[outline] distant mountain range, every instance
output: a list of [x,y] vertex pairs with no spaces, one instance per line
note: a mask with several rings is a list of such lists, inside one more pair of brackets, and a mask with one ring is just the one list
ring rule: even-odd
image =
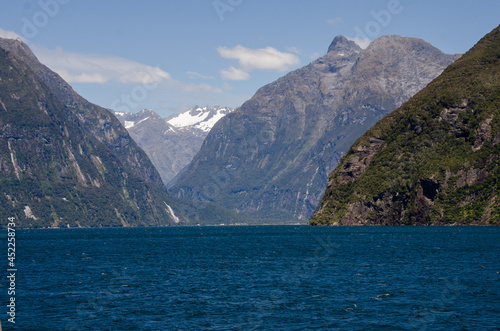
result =
[[211,107],[200,107],[196,106],[189,110],[169,117],[165,119],[161,118],[158,114],[151,110],[144,110],[138,113],[133,113],[113,112],[116,116],[125,127],[136,142],[146,153],[152,161],[161,176],[164,183],[167,184],[190,162],[201,147],[205,138],[216,122],[229,113],[234,110],[230,108],[217,106]]
[[309,224],[317,225],[500,225],[500,26],[486,36],[424,89],[365,133],[351,148],[330,176],[328,187],[319,207]]
[[39,62],[27,46],[19,40],[0,39],[0,226],[4,226],[8,217],[16,217],[18,227],[56,227],[159,226],[185,224],[257,224],[306,222],[309,217],[312,225],[496,224],[500,221],[499,182],[500,151],[499,94],[500,31],[497,27],[464,56],[445,54],[423,40],[396,36],[382,36],[364,50],[343,36],[335,37],[326,55],[262,88],[238,109],[219,107],[197,107],[164,119],[152,110],[144,110],[137,114],[112,112],[92,104],[81,97],[58,75]]
[[235,212],[252,223],[267,223],[271,221],[307,221],[320,201],[326,187],[328,175],[335,167],[342,156],[359,137],[376,122],[399,106],[424,87],[460,56],[445,54],[421,39],[385,36],[373,41],[367,49],[362,49],[352,41],[340,36],[333,40],[326,55],[262,88],[238,109],[221,119],[211,130],[201,148],[189,165],[179,174],[169,192],[180,199],[209,202]]
[[87,101],[77,94],[61,77],[39,62],[27,46],[19,40],[0,39],[0,225],[5,226],[8,217],[15,217],[17,227],[63,227],[154,226],[181,224],[186,221],[168,195],[159,174],[145,153],[141,150],[112,113]]

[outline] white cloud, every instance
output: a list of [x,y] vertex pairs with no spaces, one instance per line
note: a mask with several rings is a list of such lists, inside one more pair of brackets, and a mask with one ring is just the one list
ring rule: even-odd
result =
[[220,55],[224,58],[237,59],[243,71],[249,71],[254,69],[267,70],[272,70],[285,71],[291,68],[291,67],[300,63],[298,56],[294,54],[281,52],[272,47],[268,47],[261,49],[250,49],[239,45],[231,49],[224,47],[218,47],[217,49]]
[[302,54],[303,52],[302,50],[296,47],[289,47],[288,46],[287,51],[294,53],[298,55]]
[[[39,45],[29,44],[31,48],[41,62],[59,74],[70,84],[79,83],[89,83],[78,87],[78,94],[85,90],[92,84],[97,84],[101,87],[96,94],[91,86],[92,92],[86,95],[92,98],[92,102],[111,109],[135,112],[145,108],[160,110],[167,104],[177,109],[176,103],[190,103],[178,109],[183,111],[197,104],[206,104],[210,105],[221,104],[237,107],[250,97],[246,95],[240,95],[228,92],[233,88],[226,82],[220,84],[195,84],[183,82],[175,79],[167,72],[157,67],[133,61],[117,56],[97,54],[82,54],[67,51],[61,48],[51,49]],[[211,79],[215,81],[216,77],[207,76],[191,71],[186,74],[193,79]],[[17,34],[0,29],[0,36],[12,38],[19,38]]]
[[118,111],[135,112],[145,108],[156,109],[175,100],[200,100],[193,102],[212,104],[218,103],[224,91],[222,87],[206,84],[194,84],[182,82],[173,78],[166,72],[159,68],[115,56],[103,55],[91,55],[68,52],[61,49],[51,50],[38,46],[32,48],[40,61],[59,74],[69,83],[78,83],[101,84],[103,91],[115,81],[123,84],[116,95],[102,97],[101,105]]
[[226,82],[224,82],[223,87],[223,88],[225,91],[229,91],[234,89],[235,88]]
[[4,30],[0,28],[0,37],[8,39],[19,39],[24,40],[24,38],[20,35],[12,31]]
[[190,79],[211,79],[211,80],[215,79],[215,77],[211,76],[202,75],[202,74],[195,72],[191,71],[187,71],[187,74]]
[[315,59],[319,58],[322,54],[318,52],[316,52],[312,54],[311,53],[310,58],[315,60]]
[[40,61],[59,74],[69,83],[91,83],[104,84],[111,81],[119,82],[124,84],[135,83],[140,83],[147,84],[156,83],[171,79],[170,75],[162,69],[115,56],[103,55],[94,55],[82,54],[64,51],[62,48],[57,48],[53,51],[43,47],[35,47],[32,48]]
[[197,84],[199,85],[191,84],[182,84],[180,89],[184,92],[202,92],[221,93],[222,91],[223,90],[219,88],[208,84]]
[[336,18],[328,19],[327,22],[328,24],[334,26],[343,22],[343,19],[340,17],[334,17]]
[[348,40],[352,40],[353,41],[359,46],[363,49],[366,49],[369,45],[371,42],[371,40],[366,38],[357,38],[347,37]]
[[232,67],[229,67],[231,68],[225,70],[221,70],[221,78],[224,80],[247,80],[250,78],[250,74],[247,72],[243,70]]

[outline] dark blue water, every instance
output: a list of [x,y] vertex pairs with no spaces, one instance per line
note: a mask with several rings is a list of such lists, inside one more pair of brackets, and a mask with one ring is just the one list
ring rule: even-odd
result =
[[[500,228],[484,227],[397,227],[315,228],[304,226],[261,226],[255,227],[214,227],[22,230],[17,231],[16,325],[7,322],[8,285],[5,276],[0,288],[3,310],[0,314],[3,330],[312,330],[500,330]],[[5,270],[7,269],[7,250],[5,246]]]

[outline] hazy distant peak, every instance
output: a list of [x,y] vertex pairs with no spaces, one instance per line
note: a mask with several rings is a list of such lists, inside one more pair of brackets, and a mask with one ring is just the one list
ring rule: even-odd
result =
[[353,41],[346,38],[345,36],[340,35],[336,37],[335,37],[330,45],[328,49],[328,53],[333,51],[334,52],[340,52],[340,53],[356,51],[361,51],[362,49]]
[[147,116],[148,117],[152,117],[156,118],[161,119],[161,116],[154,111],[149,109],[144,109],[139,112],[139,116],[142,118]]

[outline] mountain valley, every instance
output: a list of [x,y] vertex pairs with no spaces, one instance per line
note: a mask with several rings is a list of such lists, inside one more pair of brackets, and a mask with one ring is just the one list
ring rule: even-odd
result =
[[331,44],[327,54],[304,67],[291,72],[274,82],[259,89],[254,96],[240,107],[220,120],[208,135],[199,152],[192,161],[176,179],[169,191],[176,198],[197,202],[210,202],[229,210],[235,211],[251,223],[264,223],[274,220],[305,222],[312,214],[320,201],[326,187],[328,174],[333,170],[342,156],[363,133],[379,120],[402,104],[436,77],[459,56],[445,54],[423,40],[396,36],[384,36],[372,42],[368,48],[362,49],[355,43],[342,36],[337,36]]
[[136,114],[132,113],[114,112],[115,115],[129,132],[131,136],[146,153],[153,163],[160,174],[164,183],[168,185],[183,168],[188,165],[200,148],[205,138],[215,123],[234,109],[218,106],[210,107],[200,107],[196,106],[191,109],[182,113],[173,115],[164,119],[152,110],[144,110]]

